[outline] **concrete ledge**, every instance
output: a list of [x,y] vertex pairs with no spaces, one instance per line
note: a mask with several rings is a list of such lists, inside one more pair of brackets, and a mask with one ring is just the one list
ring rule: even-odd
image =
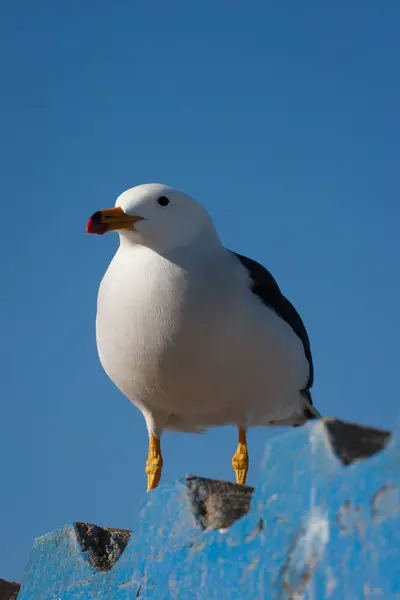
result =
[[234,599],[275,598],[282,600],[313,597],[340,600],[346,597],[382,597],[388,600],[400,594],[400,464],[396,434],[333,420],[325,420],[292,430],[277,437],[267,445],[257,488],[193,477],[163,486],[148,495],[132,530],[111,529],[83,523],[67,526],[36,540],[17,600],[42,600],[86,598],[96,599],[165,598],[230,598]]

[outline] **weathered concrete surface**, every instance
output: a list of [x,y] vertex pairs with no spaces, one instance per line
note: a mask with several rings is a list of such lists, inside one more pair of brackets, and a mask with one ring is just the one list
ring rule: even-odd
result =
[[3,580],[5,579],[0,578],[0,600],[16,600],[20,588],[20,584],[15,582],[10,582]]
[[196,478],[163,486],[148,495],[131,535],[128,530],[112,530],[85,524],[67,526],[36,540],[22,584],[19,600],[94,599],[168,598],[189,599],[275,599],[280,600],[369,598],[400,599],[400,457],[395,435],[333,421],[319,421],[278,436],[268,445],[256,489]]

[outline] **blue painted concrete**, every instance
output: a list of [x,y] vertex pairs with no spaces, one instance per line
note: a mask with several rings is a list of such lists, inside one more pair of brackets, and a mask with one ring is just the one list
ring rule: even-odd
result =
[[370,598],[389,600],[400,597],[400,457],[395,434],[384,451],[360,463],[345,468],[332,452],[323,423],[317,422],[275,438],[267,447],[259,481],[253,498],[251,512],[224,532],[214,531],[202,532],[196,524],[188,501],[184,481],[164,486],[148,495],[125,551],[109,572],[99,572],[92,568],[77,542],[73,526],[66,526],[36,540],[22,584],[19,600],[41,600],[167,598],[212,600],[218,598],[251,600],[267,598],[280,600]]

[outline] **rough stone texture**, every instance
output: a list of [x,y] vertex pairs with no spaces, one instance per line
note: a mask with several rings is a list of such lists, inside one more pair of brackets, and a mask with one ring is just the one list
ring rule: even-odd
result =
[[95,568],[101,571],[108,571],[120,557],[128,542],[131,534],[130,530],[102,527],[88,523],[82,522],[75,522],[75,528],[77,539],[90,564]]
[[375,454],[383,449],[390,439],[391,432],[374,428],[332,419],[325,421],[325,425],[333,451],[344,464],[348,465],[365,459]]
[[132,532],[79,524],[64,527],[36,540],[21,588],[18,600],[84,600],[119,600],[168,598],[181,600],[204,599],[250,600],[268,598],[280,600],[366,598],[400,599],[400,453],[397,442],[400,432],[387,432],[331,420],[320,420],[276,437],[267,446],[256,489],[194,477],[162,486],[147,496]]
[[10,582],[3,580],[5,579],[0,578],[0,600],[14,600],[17,598],[20,588],[20,584],[15,582]]
[[254,488],[249,486],[239,485],[224,481],[213,480],[192,476],[186,478],[189,495],[195,517],[202,529],[215,529],[226,528],[248,513]]

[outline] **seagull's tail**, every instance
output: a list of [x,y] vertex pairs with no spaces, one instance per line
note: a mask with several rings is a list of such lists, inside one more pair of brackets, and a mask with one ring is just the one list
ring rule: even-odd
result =
[[311,419],[317,419],[322,417],[321,413],[317,410],[313,404],[312,400],[311,391],[309,390],[303,390],[301,393],[301,401],[303,412],[304,422]]
[[309,420],[322,418],[322,416],[313,404],[310,390],[302,390],[300,393],[300,404],[299,411],[289,417],[269,423],[269,426],[288,426],[297,427],[305,424]]

